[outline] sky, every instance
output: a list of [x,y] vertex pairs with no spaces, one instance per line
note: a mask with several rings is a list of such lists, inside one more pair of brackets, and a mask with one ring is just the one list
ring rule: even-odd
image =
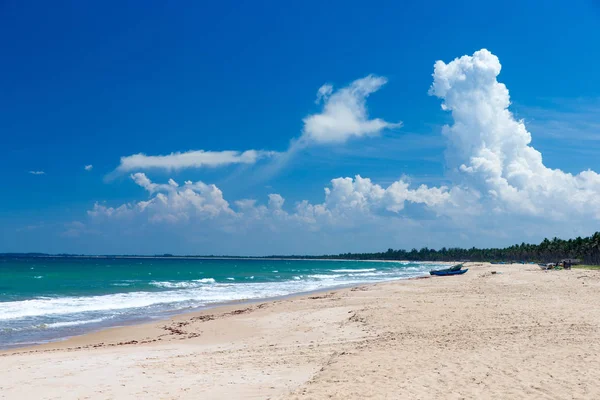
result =
[[496,247],[557,237],[587,236],[599,228],[600,211],[600,83],[596,71],[600,61],[600,2],[593,1],[505,2],[491,5],[484,2],[306,1],[287,4],[274,1],[169,2],[149,1],[99,2],[0,0],[0,182],[0,252],[35,252],[93,254],[207,254],[224,255],[319,254],[431,247]]

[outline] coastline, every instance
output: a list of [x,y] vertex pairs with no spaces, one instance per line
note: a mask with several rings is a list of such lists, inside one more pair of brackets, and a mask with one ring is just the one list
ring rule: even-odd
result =
[[134,328],[145,329],[154,327],[158,324],[176,323],[189,317],[194,318],[212,314],[224,314],[238,309],[242,307],[249,307],[262,303],[271,303],[288,300],[299,299],[316,295],[329,293],[341,290],[373,285],[431,278],[428,274],[419,277],[401,278],[377,282],[369,282],[349,284],[342,284],[335,286],[294,293],[286,295],[263,298],[231,300],[187,310],[176,310],[164,313],[164,317],[161,317],[138,321],[131,321],[120,325],[100,327],[81,334],[38,343],[32,343],[5,348],[0,348],[0,357],[9,354],[49,349],[67,349],[72,347],[70,342],[79,343],[87,343],[93,341],[92,335],[97,335],[103,337],[105,332],[122,329],[126,330]]
[[[104,316],[104,315],[82,318],[84,323],[79,324],[75,321],[70,320],[64,325],[60,322],[55,324],[52,319],[47,319],[43,320],[36,325],[30,324],[36,328],[27,332],[23,335],[18,336],[22,328],[18,325],[11,325],[5,326],[4,333],[0,331],[0,339],[2,339],[5,332],[8,337],[0,341],[0,351],[6,350],[10,350],[56,342],[60,342],[70,338],[111,328],[129,326],[141,324],[152,323],[165,320],[180,314],[188,314],[229,304],[252,303],[259,301],[266,301],[279,299],[299,295],[326,290],[338,289],[368,282],[387,281],[392,281],[398,279],[407,279],[411,276],[417,276],[420,272],[407,272],[408,277],[402,275],[402,265],[413,265],[421,264],[425,266],[421,269],[427,270],[420,273],[425,273],[433,265],[441,266],[442,265],[453,264],[444,262],[420,263],[413,263],[406,261],[373,261],[369,260],[359,261],[355,261],[345,260],[356,264],[369,265],[364,263],[375,264],[381,265],[372,269],[381,268],[386,264],[395,267],[399,265],[399,276],[371,278],[376,274],[371,272],[371,270],[360,269],[365,267],[358,267],[359,269],[338,269],[347,267],[342,267],[338,260],[308,260],[317,264],[330,263],[333,265],[338,264],[337,269],[320,265],[318,268],[324,269],[324,272],[305,271],[297,271],[296,274],[300,277],[294,276],[293,278],[299,281],[293,281],[294,285],[279,290],[277,285],[284,282],[274,282],[272,287],[269,282],[258,282],[257,285],[263,285],[262,293],[252,293],[257,290],[249,287],[242,293],[236,293],[236,289],[229,293],[220,292],[216,296],[213,291],[208,294],[214,297],[220,296],[221,297],[211,301],[210,298],[206,301],[197,301],[199,295],[201,300],[202,293],[189,293],[184,291],[176,292],[165,291],[165,293],[184,293],[179,296],[188,296],[188,298],[202,304],[192,304],[178,308],[174,307],[169,308],[167,307],[163,310],[156,310],[146,313],[140,312],[121,315],[116,316],[112,315]],[[172,284],[167,277],[158,280],[157,285],[168,284],[167,288],[195,288],[197,284],[196,281],[184,282]],[[148,293],[148,296],[158,296],[162,291],[149,290],[145,288],[138,289],[140,294]],[[313,283],[308,283],[300,284],[303,272],[305,274],[317,273],[317,275],[307,275],[309,279],[314,276]],[[33,307],[26,302],[22,302],[18,305],[27,312],[32,312],[27,309]],[[223,276],[216,286],[229,286],[233,283],[225,282]],[[330,273],[334,279],[330,282],[325,283],[329,275],[321,275]],[[129,286],[129,283],[122,284],[119,280],[113,285],[118,286]],[[367,276],[351,275],[350,273],[363,273]],[[117,292],[111,293],[107,292],[107,299],[112,295],[116,295]],[[274,265],[274,269],[281,269],[282,265]],[[349,274],[355,278],[350,278],[341,276]],[[105,301],[109,301],[99,296],[97,300]],[[244,281],[240,280],[241,285],[240,288],[244,288]],[[305,265],[307,260],[297,260]],[[339,277],[343,277],[338,282],[334,281]],[[206,279],[215,283],[214,278]],[[276,260],[266,260],[276,263],[279,262]],[[149,286],[154,285],[155,282],[150,282]],[[179,272],[176,277],[174,274],[173,277],[179,278]],[[39,305],[47,307],[46,303]],[[122,293],[128,293],[132,291],[125,291]],[[386,275],[385,270],[383,270],[383,275]],[[257,271],[249,274],[254,275]],[[137,294],[135,290],[131,293]],[[345,279],[351,282],[344,282]],[[69,329],[64,327],[69,325]],[[270,286],[264,287],[265,284]],[[57,330],[54,325],[58,326]],[[254,279],[253,275],[250,279]],[[288,280],[292,282],[290,277]],[[163,280],[167,282],[159,282]]]
[[181,314],[164,321],[109,329],[39,346],[9,350],[0,353],[0,390],[5,398],[245,398],[297,399],[302,398],[555,398],[600,398],[600,310],[590,306],[600,300],[600,272],[589,270],[554,271],[544,272],[534,265],[469,263],[469,273],[460,276],[373,283],[247,304],[230,304],[193,313]]

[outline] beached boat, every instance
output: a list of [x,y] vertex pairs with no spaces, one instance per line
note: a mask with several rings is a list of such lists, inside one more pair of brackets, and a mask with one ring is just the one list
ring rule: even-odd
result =
[[445,272],[458,271],[462,269],[463,264],[462,263],[453,266],[449,268],[437,270],[429,271],[432,272]]
[[432,275],[439,276],[443,276],[458,275],[466,273],[469,270],[467,269],[460,269],[462,270],[447,271],[449,270],[430,271],[431,276]]

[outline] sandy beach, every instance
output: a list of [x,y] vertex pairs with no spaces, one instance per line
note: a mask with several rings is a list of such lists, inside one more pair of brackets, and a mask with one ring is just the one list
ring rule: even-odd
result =
[[600,307],[600,271],[580,270],[546,272],[533,265],[505,265],[471,264],[469,273],[459,276],[409,280],[360,286],[279,300],[221,307],[149,324],[110,329],[56,343],[0,353],[0,398],[5,399],[450,399],[567,399],[600,399]]

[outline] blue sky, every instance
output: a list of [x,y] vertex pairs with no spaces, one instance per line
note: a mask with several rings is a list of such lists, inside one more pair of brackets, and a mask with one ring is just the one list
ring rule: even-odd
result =
[[[498,6],[477,2],[298,2],[290,5],[279,2],[53,2],[4,1],[0,5],[0,35],[4,57],[0,67],[0,178],[4,188],[0,201],[0,250],[89,253],[276,254],[380,250],[392,247],[503,245],[556,234],[565,237],[592,232],[598,209],[591,195],[598,189],[594,179],[576,178],[582,170],[599,171],[600,82],[597,78],[600,8],[597,2],[506,2]],[[502,195],[483,171],[474,179],[464,177],[485,151],[461,156],[462,164],[452,164],[454,136],[443,135],[441,127],[455,123],[455,115],[439,107],[452,99],[428,94],[437,59],[447,64],[464,55],[473,56],[479,49],[488,49],[503,65],[497,80],[510,90],[510,109],[516,121],[523,120],[533,140],[529,146],[543,154],[543,164],[526,171],[529,182],[510,174],[523,160],[500,157],[502,176],[523,198]],[[344,110],[334,129],[344,140],[323,140],[307,131],[306,118],[325,114],[337,91],[372,74],[386,80],[364,98],[368,121],[378,119],[390,124],[363,134],[352,133]],[[349,196],[325,198],[324,188],[332,188],[331,179],[359,175],[384,189],[401,180],[411,187],[447,188],[440,202],[471,211],[467,216],[422,199],[430,194],[408,192],[398,210],[398,197],[354,191],[365,202],[357,213]],[[166,168],[143,166],[115,174],[121,158],[137,154],[159,156],[200,150],[212,152],[257,150],[271,152],[252,162]],[[140,210],[139,202],[160,201],[155,195],[179,196],[186,180],[216,185],[228,206],[215,212],[175,201],[167,209]],[[126,203],[136,215],[99,221],[93,211],[96,204],[115,209]],[[148,189],[130,178],[136,172],[161,185],[173,178],[181,189]],[[312,206],[325,205],[326,220],[299,214],[295,205],[305,199]],[[468,207],[458,201],[453,187],[471,190],[477,202]],[[284,197],[283,218],[267,206],[269,193]],[[561,204],[547,194],[581,190],[575,201]],[[332,85],[330,96],[315,105],[316,92],[326,84]],[[243,211],[236,200],[255,199],[254,209]],[[550,172],[557,170],[574,175],[573,181]],[[204,205],[206,194],[190,186]],[[565,230],[565,220],[583,222]],[[487,147],[493,138],[473,146]],[[511,133],[501,137],[509,144]]]

